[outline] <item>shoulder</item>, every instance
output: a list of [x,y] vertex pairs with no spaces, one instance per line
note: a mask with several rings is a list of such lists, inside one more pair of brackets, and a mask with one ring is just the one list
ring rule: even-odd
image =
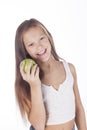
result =
[[64,63],[67,64],[71,72],[74,77],[75,79],[76,77],[76,70],[75,65],[71,63],[66,61],[67,60],[63,60]]
[[76,77],[76,70],[74,64],[70,63],[68,63],[69,67],[71,72],[74,77],[75,79]]

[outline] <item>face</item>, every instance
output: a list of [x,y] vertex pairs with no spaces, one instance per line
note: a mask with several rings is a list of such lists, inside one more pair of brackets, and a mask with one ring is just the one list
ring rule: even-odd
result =
[[48,61],[51,55],[51,46],[47,36],[44,32],[40,27],[33,27],[31,28],[27,31],[24,33],[23,38],[24,44],[27,51],[32,58],[36,60],[41,62],[45,62]]

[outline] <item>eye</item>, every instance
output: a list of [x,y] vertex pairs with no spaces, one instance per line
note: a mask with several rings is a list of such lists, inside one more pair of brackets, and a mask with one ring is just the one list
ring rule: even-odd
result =
[[45,39],[45,36],[43,36],[39,39],[41,40]]
[[31,47],[35,44],[31,43],[27,45],[29,46],[30,47]]

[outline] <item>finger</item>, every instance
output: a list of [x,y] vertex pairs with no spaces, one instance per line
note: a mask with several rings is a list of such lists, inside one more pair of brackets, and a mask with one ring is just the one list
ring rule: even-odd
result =
[[20,71],[22,75],[24,72],[23,68],[24,70],[24,62],[21,62],[20,67]]
[[35,64],[32,68],[31,72],[31,76],[33,76],[34,77],[36,72],[37,64]]
[[35,76],[39,76],[39,72],[40,72],[39,66],[38,65],[36,71]]
[[19,65],[20,68],[23,64],[24,66],[24,61],[21,61]]
[[32,61],[31,60],[27,68],[27,73],[26,71],[27,75],[30,75],[30,70],[32,65]]
[[24,80],[26,79],[26,75],[24,71],[24,62],[22,62],[20,66],[20,71],[21,75]]

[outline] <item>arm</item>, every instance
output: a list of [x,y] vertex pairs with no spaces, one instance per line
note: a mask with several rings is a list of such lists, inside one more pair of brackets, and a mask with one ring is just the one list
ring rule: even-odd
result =
[[87,130],[86,123],[86,119],[84,109],[81,101],[79,92],[77,82],[77,78],[75,68],[72,64],[68,64],[70,65],[70,68],[74,78],[74,87],[73,87],[75,95],[76,109],[76,116],[75,120],[78,130]]
[[23,70],[24,66],[24,63],[22,63],[22,65],[20,67],[20,71],[22,76],[25,81],[29,84],[31,92],[31,108],[30,112],[28,116],[30,122],[33,126],[35,129],[36,130],[44,130],[45,126],[46,118],[45,109],[43,101],[42,93],[41,88],[41,82],[39,78],[39,66],[38,68],[36,64],[34,67],[33,66],[31,73],[30,70],[32,63],[30,62],[28,66],[27,72],[25,74]]
[[29,116],[30,123],[33,125],[36,130],[44,130],[46,117],[45,112],[45,110],[42,97],[41,86],[35,87],[37,86],[31,86],[31,110]]

